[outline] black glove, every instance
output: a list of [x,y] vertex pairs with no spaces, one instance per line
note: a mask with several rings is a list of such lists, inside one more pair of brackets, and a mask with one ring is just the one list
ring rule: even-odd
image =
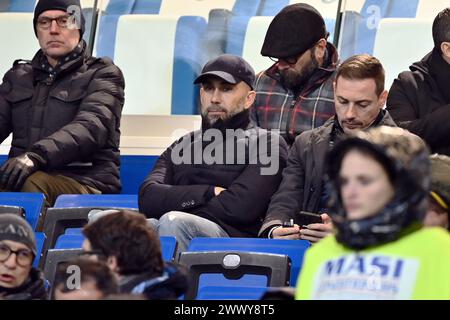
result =
[[39,161],[29,153],[25,153],[17,157],[8,159],[2,166],[0,169],[0,186],[6,190],[15,191],[19,191],[27,178],[39,169]]

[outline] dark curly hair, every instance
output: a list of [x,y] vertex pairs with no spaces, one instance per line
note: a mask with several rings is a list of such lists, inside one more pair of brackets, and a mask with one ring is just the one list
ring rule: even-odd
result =
[[86,225],[83,230],[83,233],[90,243],[93,250],[98,250],[107,257],[112,256],[116,256],[120,274],[124,275],[144,273],[150,273],[157,277],[162,274],[164,266],[159,238],[157,234],[148,224],[144,216],[136,212],[125,210],[120,210],[116,212],[108,214],[99,218],[93,222]]

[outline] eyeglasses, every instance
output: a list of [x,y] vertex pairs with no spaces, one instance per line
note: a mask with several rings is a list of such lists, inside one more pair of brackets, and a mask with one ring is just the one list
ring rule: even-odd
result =
[[298,60],[303,53],[301,55],[285,58],[281,58],[269,57],[270,59],[276,63],[283,61],[290,65],[292,65],[296,64]]
[[78,254],[78,256],[83,257],[88,257],[96,255],[97,256],[101,256],[105,257],[106,255],[104,253],[99,250],[94,250],[92,251],[83,251]]
[[62,28],[74,29],[77,28],[78,30],[76,20],[74,15],[71,16],[60,16],[55,18],[43,17],[38,19],[37,22],[37,26],[41,29],[45,30],[50,28],[54,20],[55,22],[56,20],[57,25]]
[[24,267],[28,267],[32,262],[34,258],[34,254],[29,250],[25,249],[13,250],[8,246],[5,244],[0,244],[0,262],[4,262],[9,259],[10,255],[14,253],[16,256],[16,263],[21,266]]

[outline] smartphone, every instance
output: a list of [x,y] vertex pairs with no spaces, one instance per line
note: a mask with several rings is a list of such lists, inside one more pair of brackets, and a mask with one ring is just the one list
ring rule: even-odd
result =
[[297,219],[300,223],[299,225],[303,226],[315,223],[323,223],[321,216],[318,214],[304,211],[300,211],[300,212]]

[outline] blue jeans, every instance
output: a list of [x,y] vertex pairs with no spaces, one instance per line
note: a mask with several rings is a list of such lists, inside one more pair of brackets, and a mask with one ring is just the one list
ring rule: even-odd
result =
[[171,211],[161,216],[159,220],[152,218],[147,220],[152,227],[157,230],[160,236],[175,236],[178,242],[178,247],[176,255],[177,257],[180,252],[186,251],[191,240],[196,237],[229,237],[229,235],[217,224],[207,219],[188,213],[177,211]]

